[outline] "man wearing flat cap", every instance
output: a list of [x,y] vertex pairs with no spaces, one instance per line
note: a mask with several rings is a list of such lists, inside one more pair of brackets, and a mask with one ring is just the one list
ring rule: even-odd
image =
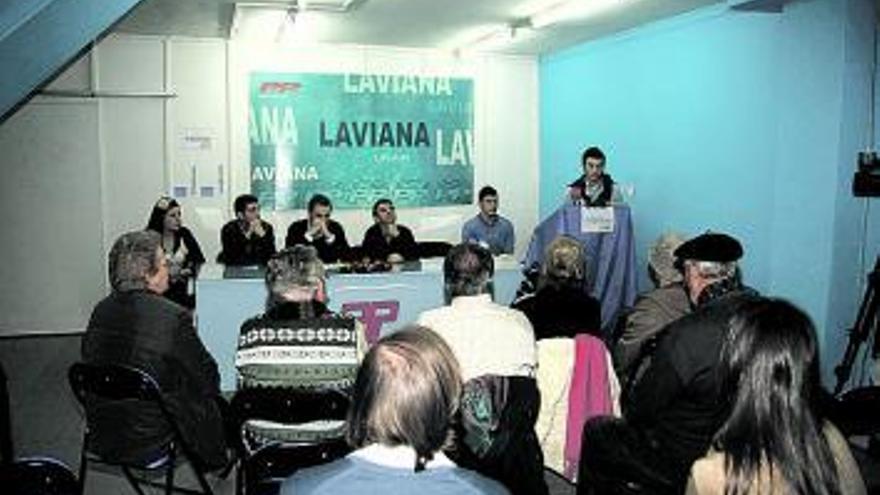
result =
[[757,296],[756,292],[740,284],[738,261],[743,255],[743,248],[736,239],[726,234],[707,232],[685,242],[673,252],[683,269],[684,283],[694,311],[662,329],[649,365],[625,394],[622,419],[603,417],[592,419],[585,425],[577,493],[616,493],[620,487],[638,485],[647,493],[683,493],[691,463],[706,453],[713,435],[729,411],[722,400],[716,371],[730,318],[742,303]]

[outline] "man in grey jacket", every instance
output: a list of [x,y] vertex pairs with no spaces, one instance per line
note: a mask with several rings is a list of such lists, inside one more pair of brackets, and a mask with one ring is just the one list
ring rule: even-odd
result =
[[[95,306],[82,342],[82,357],[85,362],[128,365],[145,371],[159,384],[166,404],[179,426],[184,440],[199,468],[211,470],[223,467],[226,462],[226,446],[219,391],[219,376],[215,362],[198,337],[189,310],[161,296],[168,287],[168,269],[159,234],[151,231],[125,233],[114,243],[109,256],[109,271],[112,293]],[[161,449],[171,437],[171,432],[157,407],[123,401],[107,401],[94,398],[85,404],[93,439],[92,449],[102,456],[122,462],[149,463],[166,454]]]

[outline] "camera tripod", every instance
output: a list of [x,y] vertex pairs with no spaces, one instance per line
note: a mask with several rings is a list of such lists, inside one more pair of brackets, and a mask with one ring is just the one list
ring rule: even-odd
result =
[[868,274],[866,292],[859,308],[856,322],[850,333],[848,345],[840,364],[835,369],[835,374],[837,378],[837,383],[834,390],[834,395],[838,396],[843,390],[850,378],[854,362],[859,352],[859,347],[873,335],[874,340],[871,351],[871,356],[876,359],[880,353],[880,340],[877,335],[880,303],[880,256],[878,256],[873,271]]

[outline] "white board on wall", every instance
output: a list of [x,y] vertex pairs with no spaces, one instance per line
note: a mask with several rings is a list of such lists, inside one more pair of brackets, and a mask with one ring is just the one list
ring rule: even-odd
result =
[[66,331],[84,328],[94,304],[105,294],[105,272],[103,259],[100,172],[98,137],[98,106],[94,101],[76,100],[54,100],[43,103],[35,101],[26,105],[0,126],[0,215],[4,216],[2,240],[0,246],[0,335],[24,333]]

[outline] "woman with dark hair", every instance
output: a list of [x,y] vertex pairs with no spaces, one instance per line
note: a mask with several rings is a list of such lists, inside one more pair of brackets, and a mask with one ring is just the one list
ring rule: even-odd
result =
[[443,454],[442,449],[450,445],[451,423],[458,410],[462,386],[458,363],[447,345],[438,335],[424,327],[409,327],[383,338],[369,351],[357,375],[351,406],[348,414],[346,438],[355,451],[345,458],[327,465],[300,471],[286,480],[281,490],[281,495],[341,495],[375,493],[384,495],[417,493],[421,495],[450,494],[507,494],[502,485],[469,471],[458,467]]
[[162,238],[162,244],[169,266],[169,288],[164,296],[190,309],[195,308],[195,299],[189,284],[196,278],[201,265],[205,262],[205,258],[199,245],[192,233],[182,225],[180,204],[174,199],[163,195],[153,206],[146,229],[154,231],[160,234]]
[[724,396],[730,403],[731,413],[714,437],[710,453],[693,464],[687,490],[688,495],[722,494],[727,495],[767,494],[828,495],[861,495],[866,493],[866,488],[844,437],[819,411],[819,368],[815,330],[808,316],[788,302],[777,299],[758,299],[743,305],[731,321],[728,339],[723,348],[720,369]]

